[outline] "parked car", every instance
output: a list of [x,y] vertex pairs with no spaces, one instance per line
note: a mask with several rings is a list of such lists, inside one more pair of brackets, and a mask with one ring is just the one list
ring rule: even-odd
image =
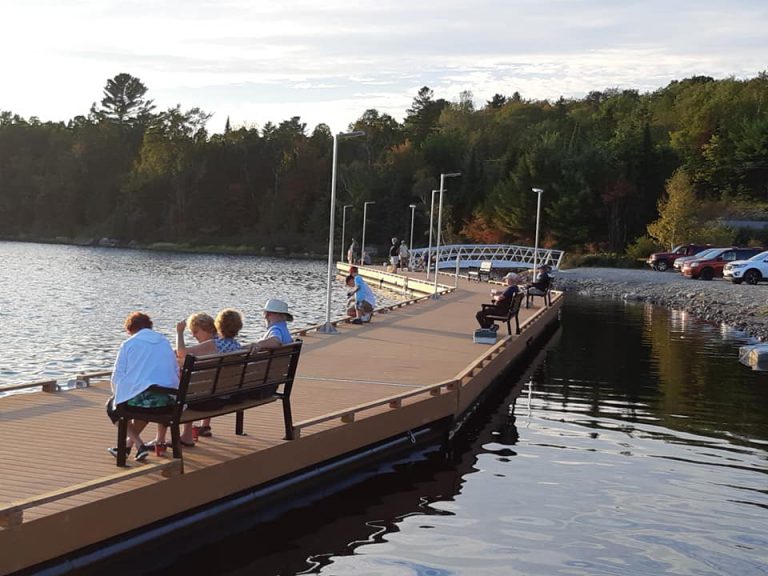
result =
[[734,284],[739,284],[743,281],[752,285],[756,284],[760,281],[768,278],[768,251],[764,251],[746,260],[740,260],[728,263],[725,267],[723,273],[724,278],[731,280]]
[[659,271],[665,271],[669,269],[677,258],[685,256],[690,256],[712,246],[708,245],[692,244],[676,246],[671,252],[657,253],[651,254],[647,260],[647,264],[653,269]]
[[706,258],[702,259],[696,259],[685,262],[681,270],[683,275],[694,279],[699,278],[706,280],[710,280],[714,278],[723,276],[724,267],[728,263],[749,258],[761,252],[763,248],[749,248],[731,247],[716,250],[713,254],[708,254]]
[[673,268],[680,273],[684,263],[692,260],[699,259],[704,259],[708,257],[718,251],[722,249],[720,246],[716,248],[708,248],[691,256],[687,256],[681,257],[676,258],[673,264]]

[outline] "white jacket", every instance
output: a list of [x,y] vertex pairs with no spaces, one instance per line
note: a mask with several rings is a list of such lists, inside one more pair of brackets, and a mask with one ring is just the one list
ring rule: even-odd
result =
[[121,344],[114,366],[111,383],[114,395],[114,405],[119,404],[131,399],[153,385],[157,385],[170,388],[178,388],[179,382],[179,372],[176,357],[169,341],[162,335],[152,330],[145,328],[130,337]]

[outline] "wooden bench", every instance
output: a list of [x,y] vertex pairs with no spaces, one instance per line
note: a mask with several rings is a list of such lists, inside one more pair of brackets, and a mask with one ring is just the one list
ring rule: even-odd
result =
[[491,277],[492,267],[492,261],[486,260],[481,263],[477,271],[469,270],[468,275],[469,279],[476,279],[481,282],[484,274],[489,281]]
[[[520,333],[519,318],[519,313],[523,299],[526,295],[521,292],[517,292],[513,297],[508,311],[506,315],[489,315],[484,316],[488,319],[506,322],[508,330],[508,334],[512,335],[511,326],[511,320],[514,318],[516,325],[515,335]],[[495,304],[482,304],[482,309],[494,308]]]
[[286,440],[292,440],[294,436],[290,397],[302,344],[300,339],[291,344],[268,350],[252,350],[248,347],[236,352],[203,356],[187,355],[181,370],[179,390],[159,388],[174,395],[176,401],[166,410],[160,410],[149,413],[123,405],[115,412],[118,416],[118,446],[117,466],[126,466],[126,437],[128,420],[134,419],[166,425],[171,429],[172,446],[174,458],[181,458],[180,424],[236,412],[235,434],[243,435],[244,410],[276,401],[282,401]]

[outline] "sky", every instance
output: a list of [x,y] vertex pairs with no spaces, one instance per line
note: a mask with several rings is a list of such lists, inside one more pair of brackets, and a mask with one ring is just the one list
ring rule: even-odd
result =
[[141,79],[158,109],[199,107],[212,115],[208,130],[221,133],[229,116],[232,126],[258,127],[300,116],[310,132],[319,123],[328,124],[334,132],[343,131],[370,107],[402,120],[421,86],[430,86],[435,97],[457,102],[462,91],[470,91],[478,108],[497,93],[509,95],[517,91],[526,99],[582,98],[591,91],[612,88],[652,91],[673,81],[692,76],[751,78],[768,68],[768,0],[421,0],[15,0],[0,0],[2,68],[0,72],[0,109],[47,121],[65,121],[88,112],[92,104],[101,100],[106,80],[124,72]]

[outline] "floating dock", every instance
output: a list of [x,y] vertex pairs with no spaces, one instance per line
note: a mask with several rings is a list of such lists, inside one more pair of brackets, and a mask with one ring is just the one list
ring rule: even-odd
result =
[[[476,312],[489,296],[489,284],[462,279],[454,290],[454,277],[441,275],[440,299],[429,298],[433,283],[418,278],[390,274],[374,268],[359,269],[368,282],[412,295],[411,299],[374,315],[372,323],[359,326],[339,321],[337,334],[323,334],[311,329],[300,331],[304,345],[291,398],[297,439],[286,442],[279,402],[245,412],[245,436],[234,435],[234,414],[213,420],[213,437],[200,439],[194,448],[184,448],[183,465],[168,452],[120,470],[105,449],[116,443],[116,429],[105,416],[104,405],[110,395],[110,384],[103,376],[90,378],[88,387],[60,391],[20,393],[0,399],[0,575],[57,565],[89,548],[187,516],[195,511],[324,466],[342,458],[400,438],[414,439],[414,434],[428,429],[450,432],[476,402],[479,396],[557,320],[563,296],[555,292],[551,306],[543,307],[542,298],[520,312],[521,334],[508,336],[502,325],[496,345],[473,344]],[[152,438],[152,427],[144,433],[145,441]]]

